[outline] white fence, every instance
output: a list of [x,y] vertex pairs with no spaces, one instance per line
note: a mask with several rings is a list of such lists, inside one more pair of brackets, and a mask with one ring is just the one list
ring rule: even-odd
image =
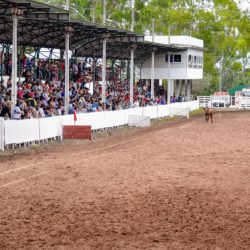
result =
[[4,119],[2,118],[0,118],[0,150],[2,150],[3,152],[4,148]]
[[[59,137],[62,138],[62,125],[74,125],[74,120],[73,115],[66,115],[64,116],[58,116],[49,118],[25,120],[6,120],[0,119],[0,150],[3,150],[4,146],[32,142],[36,142],[47,139]],[[116,111],[87,113],[77,114],[77,120],[75,125],[91,125],[93,130],[115,127],[125,125],[127,125],[129,121],[129,116],[133,115],[142,116],[149,116],[151,119],[179,115],[180,109],[192,111],[199,108],[198,101],[190,101],[192,102],[176,103],[169,105],[164,105],[144,107]]]
[[236,100],[236,107],[240,108],[241,109],[250,109],[250,97],[246,97],[240,96],[241,97],[237,97]]

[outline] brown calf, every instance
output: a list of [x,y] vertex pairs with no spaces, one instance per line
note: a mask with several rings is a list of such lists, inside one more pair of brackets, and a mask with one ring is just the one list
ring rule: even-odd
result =
[[206,107],[204,108],[205,120],[208,122],[211,117],[211,124],[213,122],[213,118],[214,110],[211,108]]

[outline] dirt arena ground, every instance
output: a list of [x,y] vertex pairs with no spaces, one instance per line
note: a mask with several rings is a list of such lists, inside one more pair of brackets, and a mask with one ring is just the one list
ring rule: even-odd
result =
[[186,121],[162,122],[148,129],[124,130],[124,132],[95,140],[91,143],[82,143],[72,142],[37,152],[4,156],[0,156],[0,249],[110,249],[226,249],[231,250],[250,249],[250,112],[234,113],[215,114],[214,124],[207,124],[201,116],[193,117]]

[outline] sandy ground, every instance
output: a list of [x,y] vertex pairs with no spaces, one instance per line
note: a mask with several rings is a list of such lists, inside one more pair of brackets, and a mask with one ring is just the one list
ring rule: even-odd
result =
[[105,138],[98,139],[91,143],[68,143],[50,150],[28,154],[0,157],[0,249],[161,249],[228,249],[233,250],[250,249],[250,113],[234,113],[215,114],[214,124],[204,122],[204,117],[195,117],[188,120],[155,125],[148,129],[130,130]]

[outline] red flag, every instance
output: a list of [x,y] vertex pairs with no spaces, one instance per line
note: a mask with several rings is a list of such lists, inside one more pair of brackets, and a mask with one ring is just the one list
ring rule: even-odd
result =
[[77,114],[75,110],[74,113],[74,122],[77,121]]

